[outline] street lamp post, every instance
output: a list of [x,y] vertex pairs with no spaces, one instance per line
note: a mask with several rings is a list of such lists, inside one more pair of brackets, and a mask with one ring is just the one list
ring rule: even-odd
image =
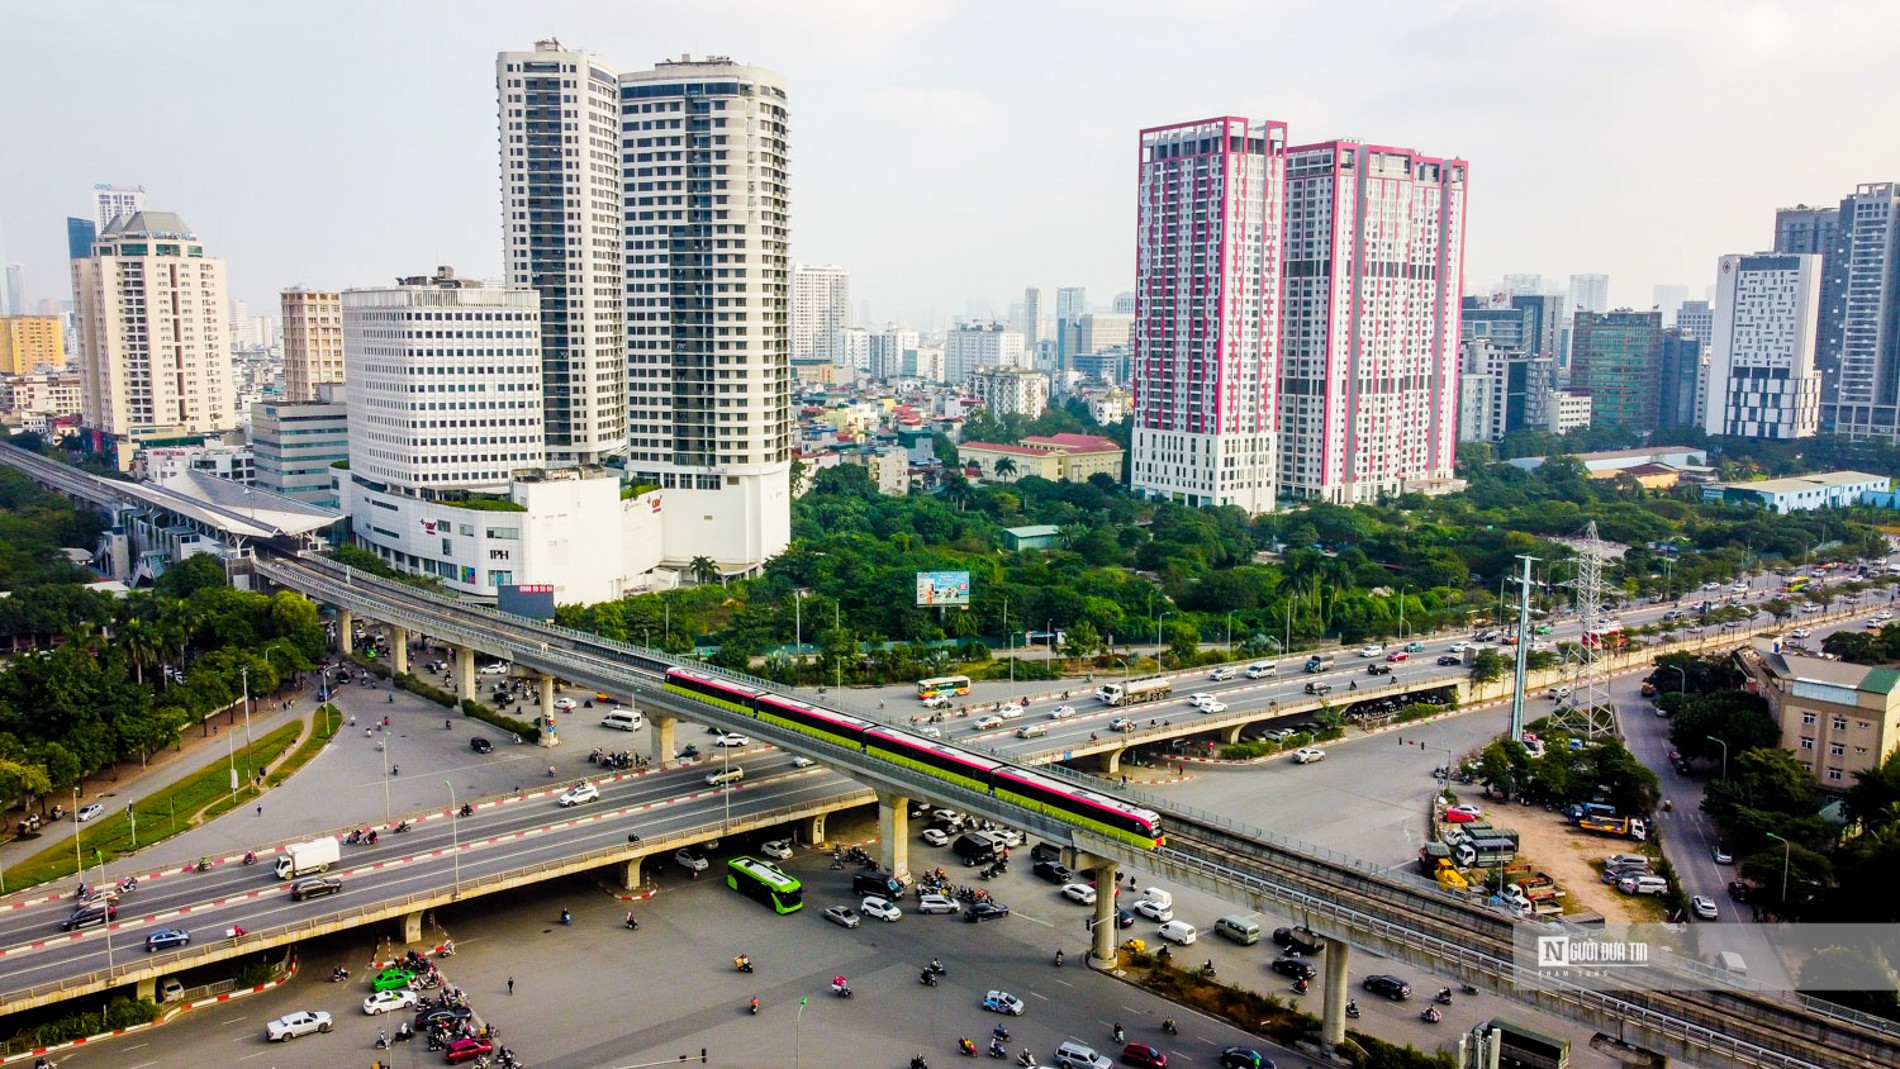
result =
[[1784,846],[1784,865],[1782,881],[1780,903],[1785,916],[1788,902],[1787,895],[1787,889],[1792,843],[1775,832],[1770,831],[1765,834],[1770,838],[1783,842]]
[[1232,612],[1231,610],[1226,613],[1226,637],[1227,653],[1231,659],[1232,653]]
[[1710,741],[1717,742],[1722,748],[1722,774],[1721,778],[1725,781],[1728,756],[1728,746],[1727,741],[1711,735],[1705,737]]
[[79,791],[77,785],[72,788],[73,794],[73,813],[75,828],[74,842],[75,846],[76,873],[83,884],[83,873],[84,869],[81,851],[81,829],[78,816],[79,804]]
[[1681,666],[1672,664],[1667,664],[1663,666],[1669,668],[1679,673],[1679,703],[1686,703],[1686,672]]
[[1406,636],[1405,611],[1405,595],[1409,588],[1409,584],[1402,584],[1398,602],[1399,628],[1399,638],[1403,640]]
[[1171,612],[1167,610],[1163,610],[1156,619],[1156,637],[1155,642],[1158,647],[1161,645],[1161,627],[1165,619]]
[[243,684],[243,702],[247,741],[247,746],[255,743],[251,733],[250,719],[251,701],[248,688],[248,666],[243,666],[240,671]]
[[390,734],[389,728],[385,726],[383,730],[383,739],[379,749],[382,755],[384,792],[385,796],[385,823],[389,822],[390,812],[389,775],[389,756]]
[[459,899],[459,818],[460,814],[452,781],[445,778],[444,782],[450,793],[451,801],[453,877],[454,883],[451,897]]

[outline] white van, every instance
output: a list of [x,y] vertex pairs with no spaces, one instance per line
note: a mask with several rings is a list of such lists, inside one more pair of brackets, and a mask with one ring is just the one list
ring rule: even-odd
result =
[[1747,968],[1744,960],[1741,955],[1730,951],[1723,951],[1715,955],[1715,964],[1718,969],[1739,978],[1747,977]]
[[1261,930],[1259,925],[1251,919],[1236,915],[1222,916],[1216,921],[1215,928],[1216,933],[1240,945],[1253,945],[1259,942]]
[[738,783],[743,779],[744,773],[743,768],[736,767],[728,769],[716,770],[708,774],[705,779],[708,784],[715,787]]
[[1149,887],[1143,890],[1142,896],[1144,900],[1152,902],[1157,906],[1163,909],[1171,909],[1173,904],[1172,894],[1161,887]]
[[639,729],[643,726],[644,718],[640,711],[621,708],[615,708],[604,716],[600,723],[602,727],[626,731],[634,731]]
[[1668,882],[1664,877],[1653,875],[1626,876],[1618,882],[1618,889],[1627,894],[1665,894],[1668,890]]
[[1197,931],[1194,925],[1184,921],[1172,920],[1161,925],[1157,932],[1157,936],[1163,940],[1185,946],[1193,944],[1197,938]]
[[1263,661],[1249,665],[1245,670],[1245,674],[1248,679],[1258,679],[1270,677],[1277,677],[1277,662],[1269,661]]

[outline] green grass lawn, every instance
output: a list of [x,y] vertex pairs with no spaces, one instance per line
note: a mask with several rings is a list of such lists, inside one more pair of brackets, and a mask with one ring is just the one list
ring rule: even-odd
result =
[[[219,762],[134,804],[137,829],[123,807],[111,808],[94,822],[81,826],[79,856],[87,867],[99,864],[102,856],[107,862],[191,828],[193,816],[222,799],[225,810],[231,807],[231,767],[234,762],[239,778],[238,803],[259,793],[251,784],[251,772],[277,758],[296,741],[304,726],[297,722],[279,728],[253,744],[236,750],[231,761]],[[62,841],[5,870],[6,887],[15,889],[71,876],[76,872],[74,844]]]

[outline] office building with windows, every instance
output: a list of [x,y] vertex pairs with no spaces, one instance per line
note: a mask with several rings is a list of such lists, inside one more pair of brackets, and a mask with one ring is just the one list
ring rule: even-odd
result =
[[285,290],[281,295],[285,397],[289,402],[316,400],[319,386],[344,382],[344,372],[340,295],[337,291],[310,290],[299,287]]
[[[1837,356],[1823,364],[1822,430],[1851,437],[1900,442],[1900,183],[1864,183],[1840,203],[1837,251],[1841,281],[1841,323]],[[1824,330],[1821,345],[1829,344]]]
[[944,346],[946,380],[953,384],[967,384],[978,368],[1002,366],[1028,366],[1023,335],[998,324],[971,324],[954,327],[946,333]]
[[535,291],[541,300],[540,335],[547,460],[552,465],[595,464],[624,453],[628,444],[628,370],[623,319],[622,182],[620,113],[616,73],[599,58],[545,39],[531,52],[500,52],[496,68],[506,278],[510,287]]
[[109,184],[97,184],[93,187],[92,196],[94,209],[93,220],[96,232],[103,232],[114,219],[122,215],[133,215],[144,211],[146,198],[144,186],[121,186]]
[[326,383],[315,386],[316,396],[306,401],[259,401],[250,408],[250,440],[257,484],[284,496],[333,509],[338,508],[334,464],[348,461],[348,415],[342,383]]
[[1819,425],[1820,379],[1814,360],[1823,260],[1818,254],[1768,254],[1721,256],[1718,265],[1718,290],[1703,430],[1709,434],[1778,439],[1793,439],[1815,435]]
[[1591,424],[1598,427],[1615,426],[1638,432],[1652,431],[1657,426],[1662,335],[1659,312],[1638,312],[1625,309],[1611,312],[1578,311],[1574,319],[1569,383],[1572,391],[1591,397]]
[[793,267],[790,310],[791,324],[792,359],[835,359],[831,348],[836,331],[850,328],[849,271],[842,266],[799,264]]

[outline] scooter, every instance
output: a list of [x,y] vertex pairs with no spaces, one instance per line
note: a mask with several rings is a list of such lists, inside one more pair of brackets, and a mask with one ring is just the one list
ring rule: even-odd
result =
[[1474,996],[1480,993],[1477,986],[1469,983],[1464,983],[1460,985],[1462,993],[1469,996]]
[[118,883],[118,891],[123,894],[128,894],[136,890],[138,885],[138,880],[134,877],[128,876]]
[[1420,1019],[1428,1023],[1439,1023],[1442,1019],[1442,1014],[1434,1007],[1427,1007],[1420,1015]]
[[1163,1034],[1174,1035],[1179,1035],[1179,1030],[1172,1016],[1163,1020],[1162,1027]]
[[340,982],[347,981],[350,976],[350,971],[344,967],[339,966],[334,968],[332,973],[331,982]]
[[999,1040],[993,1039],[987,1049],[987,1052],[990,1057],[1001,1059],[1008,1057],[1008,1051]]
[[1349,1000],[1345,1008],[1345,1014],[1347,1018],[1356,1019],[1360,1017],[1360,1011],[1355,1000]]
[[977,1049],[974,1043],[967,1038],[960,1038],[957,1042],[957,1048],[960,1054],[970,1057],[975,1057],[977,1053]]
[[921,985],[933,987],[938,986],[938,981],[935,974],[926,969],[920,974],[919,981]]
[[246,866],[254,865],[257,860],[255,852],[251,851],[247,851],[243,858],[241,863]]
[[1440,1005],[1450,1006],[1453,1001],[1453,996],[1450,988],[1444,988],[1434,997],[1434,1002]]

